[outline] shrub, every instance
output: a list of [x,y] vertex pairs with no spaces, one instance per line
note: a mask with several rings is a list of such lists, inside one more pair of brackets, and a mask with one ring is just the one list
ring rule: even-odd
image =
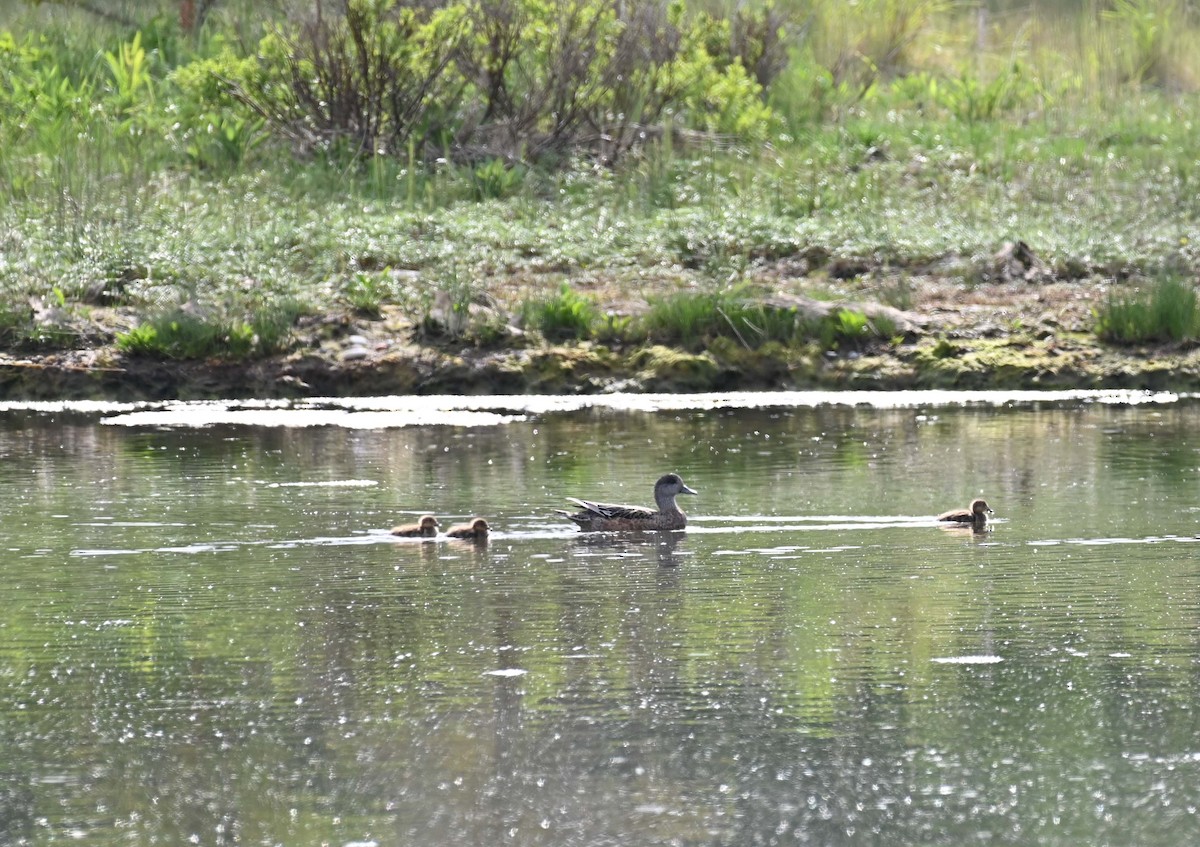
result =
[[195,61],[178,68],[169,76],[178,93],[178,119],[169,134],[192,163],[204,168],[238,168],[252,150],[267,139],[267,121],[261,114],[277,114],[280,109],[281,85],[269,77],[266,65],[251,57],[239,57],[227,48],[215,56]]
[[324,2],[317,0],[315,17],[276,40],[267,41],[261,57],[269,67],[268,75],[285,75],[289,86],[288,96],[263,100],[251,95],[256,108],[296,139],[311,147],[323,147],[340,140],[351,142],[353,154],[404,153],[409,137],[436,142],[449,137],[449,122],[462,86],[452,72],[451,59],[465,33],[465,6],[457,2],[440,7],[402,4],[394,0],[344,0],[340,15],[326,10]]

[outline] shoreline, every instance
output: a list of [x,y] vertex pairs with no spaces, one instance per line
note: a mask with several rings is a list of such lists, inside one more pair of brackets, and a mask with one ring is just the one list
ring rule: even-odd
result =
[[[93,324],[78,332],[78,350],[0,351],[0,400],[56,400],[283,399],[447,394],[470,395],[718,392],[739,390],[1110,389],[1200,391],[1200,346],[1187,344],[1123,347],[1101,342],[1091,330],[1096,311],[1111,291],[1111,284],[1101,279],[1032,283],[1019,280],[971,286],[943,276],[911,280],[911,301],[906,310],[890,310],[904,334],[890,340],[872,339],[826,351],[815,344],[751,346],[731,337],[714,337],[700,350],[645,342],[601,343],[587,340],[556,345],[515,327],[492,346],[476,346],[468,340],[422,339],[410,317],[397,307],[386,307],[375,315],[334,310],[307,316],[294,327],[290,353],[244,360],[172,360],[122,353],[114,343],[124,316],[96,310]],[[860,288],[842,301],[820,301],[823,307],[884,308],[870,302],[870,292]]]
[[667,393],[779,390],[901,390],[1126,389],[1181,392],[1200,391],[1200,350],[1172,347],[1134,351],[1115,349],[1088,338],[1058,335],[1048,339],[1016,334],[969,340],[923,339],[898,345],[883,345],[837,354],[772,345],[750,351],[721,338],[699,353],[654,344],[616,349],[591,343],[492,350],[431,348],[405,344],[346,358],[331,348],[245,361],[166,361],[115,355],[107,347],[21,356],[0,354],[0,399],[12,401],[65,400],[141,401],[223,399],[284,399],[449,394],[461,395]]

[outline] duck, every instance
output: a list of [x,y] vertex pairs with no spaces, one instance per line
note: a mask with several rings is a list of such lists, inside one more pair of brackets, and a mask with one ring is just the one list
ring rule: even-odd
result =
[[937,517],[938,521],[972,525],[977,529],[985,527],[987,523],[987,515],[994,513],[983,498],[976,498],[970,504],[968,508],[948,511],[941,514]]
[[444,534],[449,538],[483,540],[487,538],[490,531],[490,527],[486,520],[480,517],[476,517],[465,523],[454,525],[448,528]]
[[684,529],[687,525],[687,515],[676,505],[676,496],[680,494],[698,495],[698,492],[687,486],[677,473],[668,473],[658,479],[654,487],[654,498],[658,507],[657,511],[644,507],[599,503],[570,497],[566,499],[583,509],[573,514],[565,510],[554,510],[559,514],[574,522],[583,531],[626,531],[630,530],[667,531]]
[[433,515],[423,515],[417,523],[397,526],[391,530],[391,535],[407,537],[435,537],[440,524]]

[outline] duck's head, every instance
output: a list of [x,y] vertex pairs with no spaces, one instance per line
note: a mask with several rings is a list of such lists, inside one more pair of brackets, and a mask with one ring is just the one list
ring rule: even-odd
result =
[[430,530],[438,528],[440,525],[434,516],[430,515],[424,515],[419,519],[418,524],[422,530]]
[[482,518],[476,518],[471,523],[471,529],[477,533],[484,534],[489,533],[490,527],[486,520]]
[[990,508],[985,500],[981,498],[977,498],[970,503],[970,510],[973,515],[978,516],[988,514],[993,514],[993,510]]
[[668,473],[659,478],[655,485],[655,491],[656,499],[659,495],[670,497],[680,494],[685,494],[696,495],[699,493],[687,486],[679,475],[675,473]]

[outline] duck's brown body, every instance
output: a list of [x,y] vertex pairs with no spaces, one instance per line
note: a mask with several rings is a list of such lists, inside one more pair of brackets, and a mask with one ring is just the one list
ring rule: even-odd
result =
[[678,494],[698,494],[688,487],[677,474],[671,473],[663,476],[656,482],[654,492],[657,510],[641,507],[600,503],[572,498],[566,498],[581,507],[582,511],[570,513],[565,510],[555,511],[577,524],[582,531],[667,531],[684,529],[687,525],[687,516],[674,501]]
[[488,537],[490,528],[486,520],[482,518],[475,518],[468,522],[451,526],[445,533],[447,537],[452,538],[475,540],[482,540]]
[[430,515],[423,515],[416,524],[401,525],[393,528],[391,534],[404,537],[433,537],[437,535],[437,530],[440,525],[434,516]]
[[988,514],[994,513],[985,500],[980,498],[972,501],[968,508],[948,511],[943,513],[937,517],[937,521],[949,522],[960,524],[968,524],[978,528],[986,527]]

